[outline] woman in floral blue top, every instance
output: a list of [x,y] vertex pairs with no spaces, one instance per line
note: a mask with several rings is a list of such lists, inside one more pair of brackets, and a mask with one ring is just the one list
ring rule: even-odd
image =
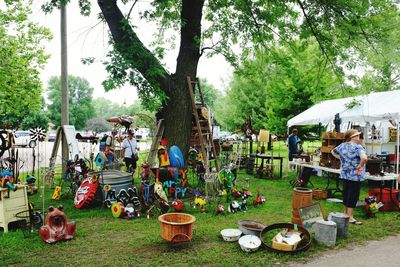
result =
[[362,224],[362,222],[358,221],[353,217],[354,209],[359,198],[361,182],[365,180],[365,165],[367,161],[367,157],[364,148],[360,144],[360,135],[361,133],[353,129],[352,129],[345,132],[345,142],[336,147],[332,151],[332,155],[341,160],[341,169],[340,178],[344,179],[343,202],[345,209],[344,213],[349,216],[349,222],[355,224]]

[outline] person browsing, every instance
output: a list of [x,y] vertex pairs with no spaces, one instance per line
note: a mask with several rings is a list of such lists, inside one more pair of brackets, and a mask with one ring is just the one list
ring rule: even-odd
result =
[[136,140],[133,135],[133,131],[129,130],[128,133],[128,137],[123,141],[122,146],[122,150],[121,152],[124,157],[125,164],[128,172],[133,173],[134,173],[137,167],[138,153],[137,141]]
[[352,129],[345,132],[345,142],[334,148],[331,153],[336,158],[340,159],[341,167],[340,178],[344,180],[343,197],[344,213],[348,215],[350,223],[359,225],[363,223],[354,219],[354,209],[356,206],[360,194],[361,182],[366,179],[365,168],[367,160],[367,156],[365,151],[361,144],[360,134],[362,134],[356,130]]
[[297,155],[298,153],[298,145],[300,141],[299,137],[298,136],[298,131],[297,129],[293,129],[292,133],[288,138],[288,151],[289,161],[293,161],[293,155]]

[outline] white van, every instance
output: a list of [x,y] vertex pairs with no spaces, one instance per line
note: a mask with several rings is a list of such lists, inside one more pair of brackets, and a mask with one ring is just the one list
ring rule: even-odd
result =
[[14,132],[14,145],[19,146],[27,147],[28,145],[30,148],[34,148],[36,145],[36,141],[32,140],[31,139],[30,132],[28,131],[18,131]]

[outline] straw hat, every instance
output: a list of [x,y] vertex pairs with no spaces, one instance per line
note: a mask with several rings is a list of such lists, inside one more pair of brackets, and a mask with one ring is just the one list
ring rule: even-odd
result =
[[351,129],[346,131],[344,137],[345,135],[345,140],[348,141],[350,141],[350,139],[356,136],[361,134],[361,132],[358,132],[358,131],[354,129]]

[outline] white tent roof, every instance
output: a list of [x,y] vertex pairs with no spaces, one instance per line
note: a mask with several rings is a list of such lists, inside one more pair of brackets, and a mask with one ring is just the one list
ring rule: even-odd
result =
[[[288,121],[287,126],[290,127],[296,125],[313,125],[321,123],[321,124],[326,125],[333,122],[334,116],[338,112],[343,122],[351,121],[360,123],[370,121],[368,122],[391,118],[400,119],[400,90],[395,90],[386,92],[372,93],[366,95],[330,100],[324,101],[310,108],[294,117]],[[361,105],[357,105],[350,109],[345,106],[354,100],[359,101]]]

